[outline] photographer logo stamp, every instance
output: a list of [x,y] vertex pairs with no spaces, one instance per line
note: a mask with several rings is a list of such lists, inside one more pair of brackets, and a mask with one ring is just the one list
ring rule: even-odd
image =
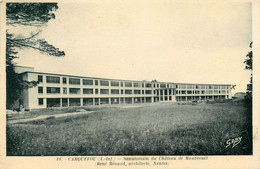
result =
[[226,143],[226,148],[230,147],[233,148],[241,142],[242,138],[243,137],[239,137],[232,139],[228,139]]

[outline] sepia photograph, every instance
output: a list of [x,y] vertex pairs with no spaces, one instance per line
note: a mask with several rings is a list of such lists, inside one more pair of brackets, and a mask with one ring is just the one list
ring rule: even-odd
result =
[[[252,100],[253,68],[252,3],[240,1],[214,2],[180,2],[164,0],[144,1],[113,1],[57,2],[9,2],[5,3],[6,25],[5,75],[6,79],[6,156],[131,156],[166,156],[170,159],[179,156],[253,156],[253,133]],[[131,162],[126,162],[122,165],[131,166]]]

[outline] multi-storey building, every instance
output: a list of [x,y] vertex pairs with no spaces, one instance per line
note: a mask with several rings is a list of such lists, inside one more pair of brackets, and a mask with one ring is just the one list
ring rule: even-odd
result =
[[229,99],[231,96],[230,84],[193,84],[150,81],[138,81],[114,79],[110,79],[90,77],[68,75],[39,72],[35,72],[32,68],[27,69],[23,67],[18,67],[17,72],[21,73],[24,80],[31,81],[37,81],[40,83],[35,87],[27,89],[22,92],[21,103],[25,109],[38,109],[52,107],[84,106],[107,104],[131,104],[142,103],[165,102],[173,102],[201,100]]

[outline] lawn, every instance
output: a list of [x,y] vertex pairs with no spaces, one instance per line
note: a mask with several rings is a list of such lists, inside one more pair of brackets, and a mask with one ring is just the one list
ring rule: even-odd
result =
[[[250,113],[242,102],[236,103],[231,102],[229,103],[201,104],[195,105],[159,104],[153,104],[142,107],[127,108],[111,107],[101,109],[97,109],[94,113],[86,115],[80,115],[76,117],[65,117],[57,119],[51,118],[44,120],[25,123],[7,126],[7,155],[10,156],[35,156],[45,155],[49,156],[56,155],[135,155],[245,155],[252,154],[252,142]],[[234,147],[230,146],[226,148],[226,141],[242,136],[241,142]]]

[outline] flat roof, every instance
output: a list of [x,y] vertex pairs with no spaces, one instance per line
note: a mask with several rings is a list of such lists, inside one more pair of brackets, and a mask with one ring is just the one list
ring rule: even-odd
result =
[[[131,80],[115,79],[104,78],[90,77],[85,76],[71,75],[64,74],[52,73],[39,72],[31,71],[26,71],[20,74],[30,73],[43,74],[51,75],[64,76],[73,77],[84,78],[97,79],[102,80],[100,79],[106,80],[110,80],[125,81],[140,82],[147,82],[152,83],[152,81],[144,80],[143,81],[137,80]],[[196,83],[184,83],[168,82],[163,82],[157,81],[157,83],[162,83],[177,84],[183,84],[198,85],[232,85],[230,84],[212,84]]]
[[13,67],[22,67],[29,68],[33,68],[35,67],[27,66],[17,66],[19,65]]

